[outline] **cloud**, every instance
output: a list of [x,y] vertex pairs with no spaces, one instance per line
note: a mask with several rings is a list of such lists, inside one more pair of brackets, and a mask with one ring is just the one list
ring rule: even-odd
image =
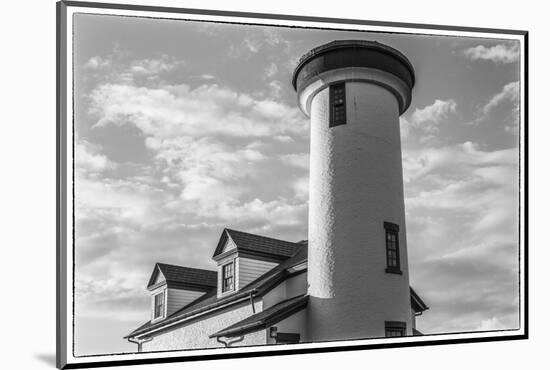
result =
[[84,64],[85,68],[94,70],[106,68],[110,66],[111,65],[111,61],[109,59],[105,59],[99,56],[95,56],[91,58]]
[[[451,146],[435,147],[437,148],[428,147],[417,150],[404,151],[403,160],[404,174],[407,181],[426,180],[428,176],[434,174],[445,175],[450,177],[455,176],[464,177],[470,175],[475,168],[488,168],[492,166],[503,166],[512,167],[517,165],[517,148],[512,148],[504,150],[490,151],[489,152],[480,150],[477,144],[470,142],[464,142],[464,143]],[[510,173],[511,176],[516,176],[516,173]]]
[[451,99],[444,101],[437,99],[434,102],[434,103],[421,109],[416,109],[412,116],[412,120],[413,124],[417,126],[425,124],[429,125],[430,124],[434,125],[434,127],[440,124],[443,119],[447,118],[450,113],[456,112],[456,105],[455,101]]
[[265,69],[265,74],[267,78],[271,78],[272,77],[278,73],[278,68],[276,63],[270,63]]
[[283,90],[283,86],[281,82],[277,80],[273,80],[268,83],[267,86],[268,87],[270,96],[271,96],[275,98],[279,98],[282,96]]
[[420,109],[417,107],[408,120],[404,117],[400,117],[401,134],[404,139],[412,133],[418,134],[423,136],[424,141],[439,132],[439,127],[451,114],[456,113],[457,103],[452,99],[444,100],[436,99],[432,104]]
[[158,74],[172,71],[185,65],[183,61],[175,59],[175,58],[164,55],[160,58],[154,59],[147,59],[135,60],[130,64],[129,69],[132,73],[139,75],[154,75]]
[[136,127],[146,135],[162,138],[177,136],[189,136],[222,135],[236,137],[262,137],[280,135],[295,135],[306,136],[308,123],[296,107],[291,107],[271,99],[256,99],[250,96],[216,84],[200,86],[192,90],[188,85],[168,85],[157,88],[139,87],[127,84],[115,84],[108,83],[99,86],[90,93],[90,111],[97,119],[95,126],[100,127],[108,125],[131,125]]
[[246,48],[252,53],[257,53],[260,49],[262,45],[262,43],[260,40],[249,38],[247,38],[243,40],[243,42]]
[[511,82],[505,85],[501,91],[493,96],[489,101],[482,109],[483,114],[487,115],[499,106],[504,103],[512,103],[515,107],[514,109],[516,112],[519,107],[519,81],[514,81],[516,82]]
[[288,40],[284,38],[279,30],[271,28],[263,28],[261,32],[255,31],[247,32],[240,43],[236,44],[231,44],[228,55],[234,58],[247,58],[259,54],[268,50],[272,51],[276,50],[279,55],[288,55],[293,44]]
[[76,171],[82,171],[99,172],[115,168],[115,164],[104,155],[100,154],[100,150],[99,146],[90,143],[84,140],[78,140],[75,144],[75,155]]
[[137,82],[150,82],[158,83],[164,75],[182,68],[186,68],[186,63],[182,60],[175,57],[164,54],[154,58],[136,59],[129,53],[119,49],[116,44],[111,54],[104,56],[95,56],[91,58],[84,64],[84,68],[90,71],[90,75],[101,80],[105,80],[116,81],[129,84],[133,84]]
[[[261,191],[266,182],[275,188],[293,190],[292,185],[275,171],[267,171],[264,162],[278,159],[278,153],[268,155],[261,151],[269,148],[268,142],[272,140],[288,143],[307,137],[308,129],[307,121],[296,107],[291,107],[271,98],[260,98],[215,84],[206,84],[193,88],[185,84],[175,85],[137,86],[133,83],[112,82],[98,84],[89,95],[89,112],[95,119],[94,130],[100,130],[108,126],[128,126],[137,128],[144,137],[146,147],[154,157],[154,172],[160,174],[157,187],[165,187],[175,197],[164,200],[165,208],[191,222],[203,218],[204,222],[221,224],[229,222],[242,223],[254,221],[262,229],[268,224],[288,226],[297,224],[292,221],[296,212],[303,216],[304,202],[293,199],[294,193],[289,193],[274,200],[272,191]],[[166,69],[162,64],[146,62],[138,65],[158,70]],[[303,167],[303,158],[291,157],[292,162]],[[267,44],[278,42],[275,38],[265,38]],[[282,219],[278,221],[274,215],[281,215]]]
[[473,60],[489,60],[496,63],[500,63],[507,64],[517,62],[520,56],[519,43],[515,43],[513,44],[498,44],[492,47],[488,47],[481,45],[464,50],[464,55]]
[[517,305],[518,201],[517,173],[519,160],[517,148],[498,150],[482,150],[479,145],[469,142],[455,145],[436,147],[421,147],[415,150],[404,150],[403,157],[409,262],[411,266],[411,283],[431,308],[419,322],[419,327],[427,333],[480,330],[480,322],[495,323],[494,317],[506,328],[517,327]]
[[292,183],[292,186],[295,192],[295,198],[303,200],[307,200],[309,196],[309,176],[305,176],[300,178]]
[[[247,148],[237,149],[209,138],[197,140],[182,137],[172,140],[164,140],[159,143],[151,143],[154,139],[148,140],[148,145],[156,148],[158,158],[164,161],[170,177],[180,184],[181,193],[178,200],[174,201],[171,207],[191,209],[194,216],[219,223],[233,223],[240,224],[251,222],[265,226],[290,225],[300,226],[304,219],[304,203],[282,197],[272,200],[265,200],[258,197],[262,184],[266,178],[262,173],[263,162],[269,159],[258,150]],[[289,180],[278,180],[281,186]],[[254,197],[249,201],[245,201],[249,197]]]
[[285,135],[277,135],[273,137],[274,140],[283,143],[289,143],[294,141],[292,137]]
[[309,168],[309,153],[301,153],[297,154],[291,153],[293,154],[286,154],[281,156],[281,160],[290,165],[293,166],[303,169],[308,170]]
[[217,78],[213,75],[209,74],[204,74],[199,77],[205,80],[214,80]]
[[81,176],[76,179],[75,187],[77,220],[82,224],[79,235],[83,237],[88,237],[85,225],[88,221],[101,219],[103,223],[92,227],[101,226],[101,230],[113,229],[107,225],[111,221],[121,227],[136,227],[145,228],[151,225],[155,225],[161,222],[158,217],[162,210],[161,203],[166,201],[165,197],[169,195],[163,192],[161,188],[135,181]]
[[507,133],[517,134],[519,126],[519,104],[520,100],[519,93],[519,81],[514,81],[507,84],[498,92],[489,98],[487,103],[480,109],[475,120],[470,123],[473,124],[478,124],[489,119],[497,120]]
[[255,164],[264,160],[265,156],[257,150],[246,148],[238,149],[211,138],[205,137],[197,140],[191,137],[180,136],[172,139],[147,138],[146,145],[156,152],[156,158],[162,161],[165,167],[165,172],[169,173],[171,178],[179,184],[182,190],[180,196],[182,200],[196,202],[197,213],[211,216],[215,216],[220,203],[236,203],[241,195],[250,190],[249,186],[245,185],[243,179],[255,176]]
[[477,329],[479,331],[488,331],[493,330],[506,329],[507,327],[496,317],[492,317],[492,318],[485,320],[483,320]]

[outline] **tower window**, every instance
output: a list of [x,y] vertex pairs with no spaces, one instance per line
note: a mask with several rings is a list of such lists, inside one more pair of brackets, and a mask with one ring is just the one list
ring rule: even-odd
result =
[[387,263],[386,272],[391,273],[402,274],[402,271],[400,269],[399,242],[399,225],[387,222],[384,222],[385,233],[385,237],[386,253]]
[[385,336],[388,337],[401,337],[406,335],[406,324],[405,322],[393,321],[385,321]]
[[346,124],[346,110],[345,87],[345,83],[334,84],[329,86],[330,104],[330,118],[329,127],[332,127],[340,125]]
[[154,317],[155,319],[164,316],[164,300],[165,302],[164,295],[164,291],[160,293],[155,295],[154,298]]
[[226,292],[229,291],[234,290],[234,262],[230,262],[223,266],[222,267],[222,292]]

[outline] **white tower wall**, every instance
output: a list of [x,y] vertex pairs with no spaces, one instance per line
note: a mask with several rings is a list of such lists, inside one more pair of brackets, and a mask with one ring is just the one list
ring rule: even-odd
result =
[[[321,91],[314,97],[311,106],[311,139],[309,237],[310,253],[308,259],[310,306],[310,335],[316,340],[361,337],[384,336],[384,321],[404,321],[411,331],[409,285],[407,259],[398,107],[395,97],[385,88],[366,82],[347,82],[346,87],[347,124],[329,128],[328,87]],[[400,258],[402,275],[386,273],[386,257],[384,220],[400,225]]]
[[[371,68],[345,67],[317,73],[299,91],[299,102],[303,111],[311,117],[309,220],[308,291],[310,296],[308,307],[308,341],[385,337],[385,321],[398,321],[406,324],[406,335],[412,335],[412,328],[403,188],[402,165],[399,120],[400,110],[410,102],[410,88],[400,79],[389,73]],[[345,82],[346,110],[346,124],[329,128],[329,85],[335,82]],[[401,274],[386,272],[387,265],[384,221],[399,225],[399,257]]]

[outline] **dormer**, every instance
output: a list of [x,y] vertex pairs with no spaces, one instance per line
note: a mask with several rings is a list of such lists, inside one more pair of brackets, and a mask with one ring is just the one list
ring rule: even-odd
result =
[[220,298],[236,293],[261,276],[275,267],[295,253],[301,244],[270,238],[229,229],[224,229],[212,258],[217,264],[217,297]]
[[151,323],[160,321],[164,319],[185,306],[216,287],[216,271],[205,270],[161,263],[157,263],[151,275],[147,288],[151,294]]

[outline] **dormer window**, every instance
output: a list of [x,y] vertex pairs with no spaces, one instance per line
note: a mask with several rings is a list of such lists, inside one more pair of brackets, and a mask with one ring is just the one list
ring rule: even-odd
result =
[[156,294],[154,297],[154,319],[160,318],[164,316],[165,299],[165,295],[164,292],[163,292]]
[[212,258],[217,263],[217,298],[221,298],[238,292],[267,272],[273,269],[283,261],[295,254],[304,245],[242,232],[230,229],[224,229]]
[[234,290],[234,281],[235,283],[234,273],[235,269],[234,268],[234,262],[230,262],[222,266],[222,292],[226,292]]

